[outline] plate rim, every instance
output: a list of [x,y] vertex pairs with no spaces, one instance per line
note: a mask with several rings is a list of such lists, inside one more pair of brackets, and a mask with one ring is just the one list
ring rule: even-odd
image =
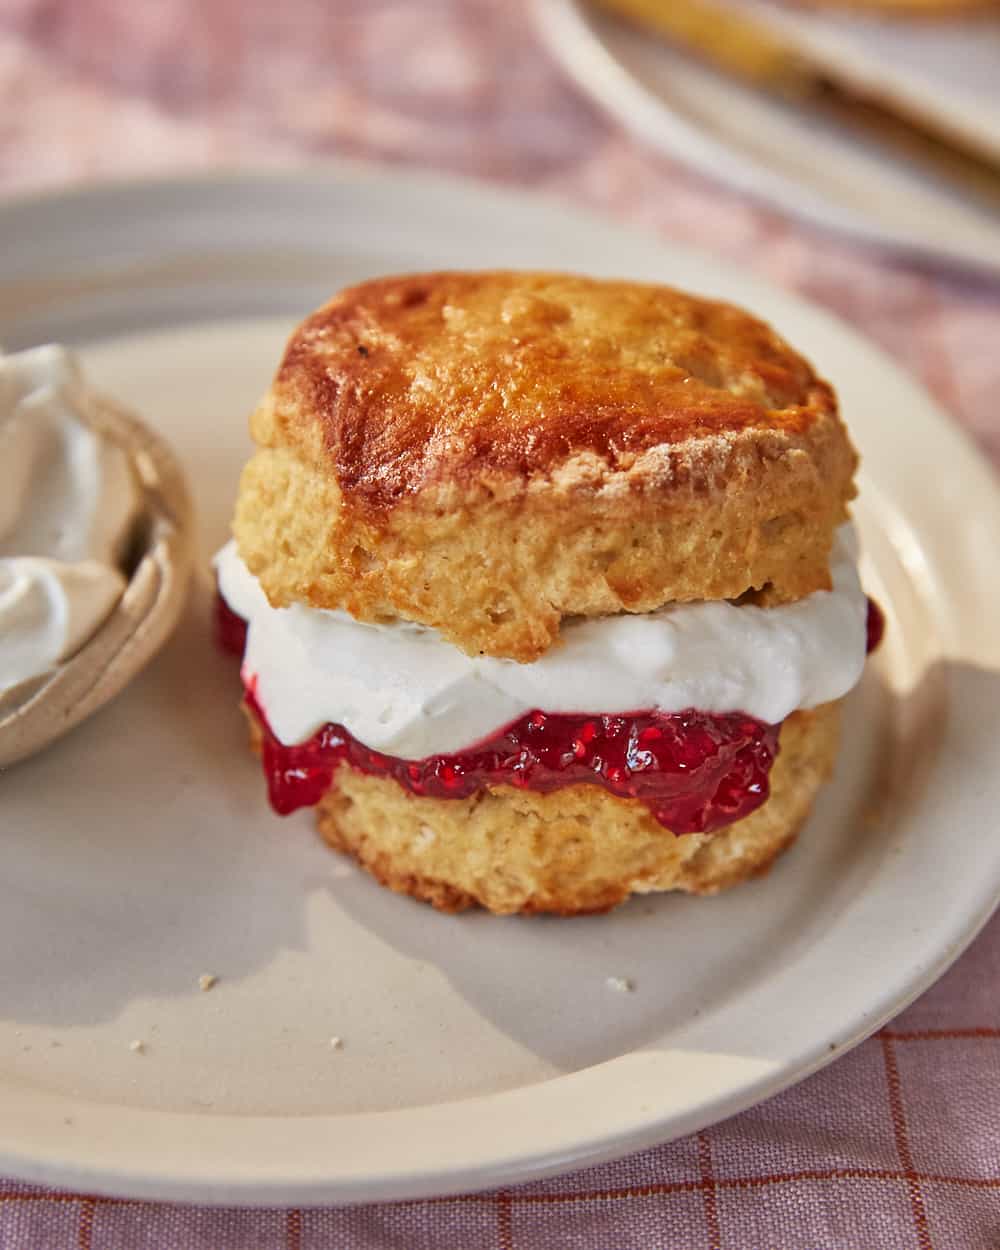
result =
[[[346,1179],[332,1174],[269,1176],[252,1167],[237,1176],[177,1157],[172,1175],[145,1169],[133,1159],[110,1163],[90,1141],[59,1128],[66,1115],[99,1124],[104,1115],[132,1117],[137,1124],[225,1122],[237,1136],[257,1125],[272,1132],[276,1124],[312,1125],[320,1142],[355,1116],[207,1116],[75,1102],[40,1091],[34,1097],[48,1144],[20,1150],[10,1131],[18,1116],[0,1119],[0,1171],[40,1183],[83,1188],[95,1193],[246,1206],[287,1203],[301,1206],[438,1196],[537,1179],[610,1160],[644,1147],[689,1133],[741,1111],[805,1078],[871,1034],[932,984],[971,942],[992,914],[1000,892],[1000,859],[993,880],[983,889],[979,907],[951,932],[934,959],[907,978],[837,1039],[832,1053],[825,1036],[796,1061],[706,1102],[683,1120],[642,1108],[609,1132],[573,1139],[466,1167],[416,1167]],[[342,188],[358,181],[432,197],[461,195],[480,205],[501,201],[530,213],[555,213],[612,234],[627,235],[667,257],[682,254],[713,273],[721,264],[706,253],[562,204],[557,200],[455,177],[386,169],[350,160],[272,170],[246,170],[125,179],[13,196],[0,203],[0,235],[10,227],[11,218],[40,204],[118,201],[123,191],[155,197],[166,187],[193,197],[207,185],[237,191],[265,183],[320,183]],[[846,342],[854,344],[920,399],[925,423],[982,486],[987,482],[999,516],[1000,496],[992,471],[966,432],[947,420],[936,402],[885,354],[828,311],[751,273],[739,271],[752,285],[772,293],[791,309],[807,310]],[[418,1123],[432,1110],[447,1122],[462,1115],[454,1109],[473,1107],[476,1115],[487,1114],[527,1093],[537,1099],[540,1088],[583,1084],[629,1056],[624,1056],[532,1086],[447,1104],[362,1114],[357,1119]],[[17,1103],[19,1091],[0,1076],[0,1105]]]

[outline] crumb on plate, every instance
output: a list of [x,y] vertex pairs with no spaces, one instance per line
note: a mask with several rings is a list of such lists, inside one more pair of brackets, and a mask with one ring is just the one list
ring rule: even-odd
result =
[[625,993],[633,991],[635,987],[634,982],[629,978],[618,976],[611,976],[606,979],[606,984],[608,988],[620,993]]

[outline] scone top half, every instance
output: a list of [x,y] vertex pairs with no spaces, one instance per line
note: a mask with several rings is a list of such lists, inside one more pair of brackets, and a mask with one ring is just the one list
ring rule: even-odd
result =
[[467,653],[533,662],[556,644],[563,619],[649,612],[669,602],[739,599],[751,591],[764,604],[784,604],[830,587],[829,558],[835,529],[846,519],[856,458],[830,388],[769,326],[737,308],[654,285],[543,273],[443,272],[378,279],[344,291],[300,325],[250,426],[259,449],[244,470],[234,525],[239,553],[273,605],[340,609],[365,622],[421,622]]

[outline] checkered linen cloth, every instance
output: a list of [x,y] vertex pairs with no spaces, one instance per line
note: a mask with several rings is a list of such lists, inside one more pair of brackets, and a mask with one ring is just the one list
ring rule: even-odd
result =
[[[730,256],[834,309],[878,341],[924,382],[1000,464],[1000,284],[931,274],[807,229],[658,158],[607,121],[574,92],[538,45],[520,0],[155,0],[0,0],[0,187],[10,190],[128,172],[298,160],[304,155],[337,153],[449,169],[545,190]],[[942,981],[885,1030],[798,1087],[694,1137],[572,1176],[474,1196],[323,1210],[226,1210],[122,1201],[45,1190],[0,1179],[0,1250],[307,1250],[311,1247],[483,1250],[1000,1250],[1000,918]]]

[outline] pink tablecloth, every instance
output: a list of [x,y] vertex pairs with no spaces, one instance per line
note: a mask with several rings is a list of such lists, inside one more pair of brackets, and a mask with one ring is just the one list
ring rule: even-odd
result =
[[[454,170],[548,191],[730,256],[846,315],[912,369],[1000,463],[1000,285],[931,274],[808,229],[668,163],[625,135],[576,94],[539,46],[520,0],[108,0],[0,0],[0,186],[10,191],[128,172],[296,160],[304,154],[337,153]],[[0,1181],[0,1246],[5,1250],[127,1250],[131,1247],[304,1250],[309,1247],[499,1250],[528,1248],[796,1250],[999,1250],[1000,1234],[1000,923],[997,919],[946,977],[887,1029],[819,1075],[752,1111],[689,1139],[563,1179],[471,1197],[319,1211],[224,1211],[107,1200]]]

